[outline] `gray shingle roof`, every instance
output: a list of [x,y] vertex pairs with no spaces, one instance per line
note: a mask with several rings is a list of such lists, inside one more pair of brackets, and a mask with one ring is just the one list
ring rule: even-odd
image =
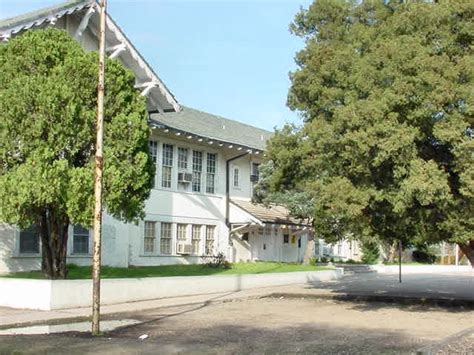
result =
[[267,206],[263,204],[253,203],[251,201],[232,199],[231,203],[240,208],[253,216],[260,221],[264,223],[277,224],[294,225],[309,226],[308,221],[303,220],[290,216],[290,212],[283,206],[279,205],[271,204]]
[[151,123],[157,123],[173,129],[223,142],[239,145],[249,148],[261,150],[265,150],[267,140],[272,137],[273,133],[269,131],[251,126],[240,122],[228,119],[191,108],[182,106],[181,112],[157,113],[150,114]]
[[69,0],[71,1],[66,1],[59,4],[44,8],[31,12],[26,13],[12,18],[4,19],[0,20],[0,32],[26,24],[32,22],[37,21],[41,21],[46,18],[54,14],[60,13],[64,11],[72,10],[72,12],[79,10],[86,6],[95,1],[96,0]]

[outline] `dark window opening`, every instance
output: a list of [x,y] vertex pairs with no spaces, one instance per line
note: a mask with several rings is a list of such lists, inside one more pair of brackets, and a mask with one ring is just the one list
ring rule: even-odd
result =
[[283,237],[283,243],[285,244],[289,244],[289,234],[284,234]]

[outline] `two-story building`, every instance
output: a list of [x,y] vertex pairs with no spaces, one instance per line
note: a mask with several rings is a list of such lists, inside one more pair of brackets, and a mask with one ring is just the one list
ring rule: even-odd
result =
[[[280,206],[265,206],[250,203],[253,187],[259,178],[258,167],[262,160],[266,142],[271,136],[271,132],[180,105],[173,95],[113,20],[107,15],[106,45],[108,56],[119,60],[135,73],[137,89],[146,97],[152,131],[149,144],[151,154],[156,166],[154,186],[145,208],[146,217],[138,225],[123,223],[105,214],[103,220],[103,264],[123,267],[168,264],[197,263],[201,261],[203,255],[214,255],[221,252],[231,261],[254,260],[302,261],[309,230],[302,222],[290,217],[287,210]],[[0,40],[5,41],[26,31],[53,26],[65,30],[87,50],[98,50],[98,8],[95,0],[76,0],[0,22]],[[24,231],[6,224],[0,226],[0,272],[40,269],[40,239],[34,226]],[[68,262],[81,265],[91,264],[92,232],[77,225],[69,228]]]

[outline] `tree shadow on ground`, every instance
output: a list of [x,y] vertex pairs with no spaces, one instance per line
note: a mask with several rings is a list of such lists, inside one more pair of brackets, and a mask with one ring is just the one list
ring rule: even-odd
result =
[[[60,353],[81,354],[92,353],[96,354],[163,353],[249,354],[258,353],[266,354],[283,353],[346,354],[361,353],[365,354],[410,353],[433,342],[406,335],[400,332],[388,331],[369,331],[365,328],[345,328],[314,324],[291,326],[279,325],[257,326],[222,323],[196,325],[195,321],[190,328],[162,325],[159,320],[149,322],[133,327],[112,332],[100,338],[74,336],[74,334],[41,336],[27,336],[5,337],[1,339],[0,353],[8,353],[12,350],[21,353],[46,353],[51,354]],[[143,341],[137,340],[140,334],[149,334],[149,338]],[[187,322],[184,317],[180,322]]]
[[[360,309],[372,310],[376,307],[409,307],[414,310],[421,311],[432,311],[433,307],[451,312],[462,312],[468,309],[474,309],[474,278],[470,275],[405,275],[401,285],[398,281],[398,275],[386,275],[371,274],[367,275],[359,275],[345,276],[342,280],[325,282],[309,280],[305,288],[309,290],[316,290],[312,293],[297,295],[302,297],[327,298],[342,301],[360,302]],[[290,294],[284,296],[292,296]]]

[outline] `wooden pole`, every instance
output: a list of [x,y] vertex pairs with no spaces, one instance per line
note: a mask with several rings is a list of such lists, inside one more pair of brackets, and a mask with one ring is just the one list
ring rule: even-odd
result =
[[96,336],[100,334],[100,280],[101,258],[101,238],[102,216],[102,186],[103,164],[103,133],[104,99],[105,65],[105,37],[106,15],[106,0],[101,0],[99,5],[100,9],[99,50],[99,64],[98,83],[97,106],[96,146],[95,163],[94,195],[95,199],[94,220],[94,241],[92,271],[93,287],[92,312],[92,335]]

